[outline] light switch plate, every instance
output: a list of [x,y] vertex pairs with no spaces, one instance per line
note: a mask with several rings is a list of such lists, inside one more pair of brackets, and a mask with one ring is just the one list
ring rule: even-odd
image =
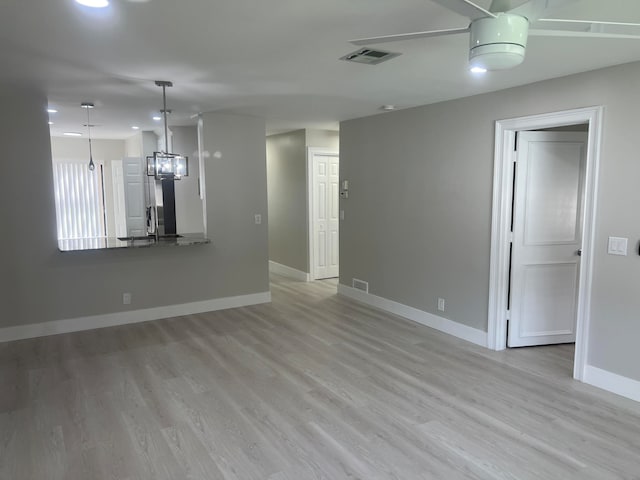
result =
[[621,237],[609,237],[608,246],[608,254],[626,256],[628,251],[628,239]]
[[260,224],[262,223],[262,218],[261,214],[255,214],[254,216],[255,224],[259,225]]

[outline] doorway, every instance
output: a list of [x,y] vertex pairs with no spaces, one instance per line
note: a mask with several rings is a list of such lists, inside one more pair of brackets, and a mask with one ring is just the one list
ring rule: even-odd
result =
[[339,277],[339,156],[337,152],[316,148],[309,148],[307,153],[308,191],[309,246],[308,244],[310,280],[315,280]]
[[[524,319],[526,328],[519,328],[518,335],[530,338],[523,340],[530,343],[532,338],[540,340],[537,344],[552,343],[553,338],[544,338],[546,334],[570,335],[564,338],[556,337],[561,341],[572,341],[575,333],[574,379],[583,380],[587,357],[589,313],[592,271],[597,177],[602,116],[602,106],[498,121],[496,125],[496,148],[495,152],[488,330],[489,348],[500,351],[507,347],[507,333],[515,328],[511,323],[514,308],[520,312],[536,313],[532,303],[526,304],[528,295],[512,290],[527,288],[525,283],[554,294],[549,296],[550,303],[539,308],[537,313],[563,311],[574,327],[551,328],[543,323],[538,325],[539,331],[527,331],[531,319]],[[523,203],[528,208],[526,195],[519,199],[517,173],[518,152],[515,148],[519,132],[562,127],[587,123],[588,129],[584,159],[570,161],[564,172],[565,179],[572,178],[576,209],[573,236],[567,234],[569,228],[565,226],[561,236],[558,230],[551,235],[540,227],[549,223],[538,218],[538,230],[530,230],[536,226],[536,217],[521,213]],[[534,257],[544,250],[545,244],[552,244],[552,236],[564,251],[564,260],[548,258],[530,270],[529,280],[523,273],[527,267],[517,272],[510,269],[536,263],[522,256],[523,238],[532,248],[529,253]],[[563,276],[569,285],[560,304],[553,304],[555,292],[544,273],[555,269],[554,282]],[[557,183],[554,174],[542,168],[535,173],[552,187]],[[517,246],[513,241],[520,241],[520,259],[512,257]],[[545,201],[549,199],[549,192],[544,193],[544,189],[540,193]],[[565,260],[573,248],[572,261]],[[520,304],[512,306],[515,294]],[[512,343],[510,334],[509,345],[514,347],[518,340]],[[565,199],[571,195],[560,194],[559,198]],[[544,207],[536,215],[544,215]],[[572,294],[571,287],[572,278],[574,290]]]

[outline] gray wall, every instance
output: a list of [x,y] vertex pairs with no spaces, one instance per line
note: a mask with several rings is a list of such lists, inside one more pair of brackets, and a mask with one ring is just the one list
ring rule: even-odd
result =
[[195,233],[204,231],[203,214],[203,205],[198,192],[199,170],[197,135],[197,126],[174,127],[172,129],[173,152],[188,156],[188,163],[189,175],[175,182],[175,194],[177,227],[178,233]]
[[[262,118],[240,115],[207,113],[202,116],[204,122],[203,135],[204,150],[211,154],[205,161],[205,169],[207,204],[207,223],[208,233],[220,255],[225,255],[225,264],[218,267],[212,274],[220,287],[226,290],[250,287],[254,292],[269,291],[268,253],[268,227],[265,137],[265,122]],[[262,224],[256,225],[254,221],[254,214],[262,214]]]
[[269,260],[309,273],[307,196],[306,147],[326,148],[337,152],[339,148],[339,132],[315,129],[305,129],[274,135],[267,137],[267,164],[269,219]]
[[[254,225],[253,212],[266,214],[265,129],[263,119],[244,116],[205,114],[205,146],[224,152],[222,159],[208,159],[206,166],[208,182],[207,212],[212,245],[179,248],[94,251],[60,253],[57,249],[55,213],[46,97],[35,90],[3,85],[0,92],[3,108],[0,114],[0,129],[3,133],[3,147],[9,161],[4,163],[5,172],[0,179],[0,212],[2,220],[0,259],[2,275],[0,327],[33,323],[189,302],[268,291],[267,237],[266,224]],[[132,292],[132,305],[122,306],[122,292]]]
[[273,261],[308,273],[307,230],[306,159],[305,136],[305,130],[295,131],[267,137],[267,164],[269,223],[269,259]]
[[[592,301],[589,360],[591,365],[640,381],[640,350],[637,344],[640,334],[640,258],[637,254],[640,223],[637,207],[640,203],[640,164],[638,160],[637,131],[640,94],[636,81],[640,76],[640,62],[543,82],[498,92],[345,122],[341,124],[341,178],[350,180],[350,197],[340,203],[347,217],[341,224],[340,244],[341,262],[340,283],[350,285],[352,277],[369,281],[371,293],[436,314],[438,296],[447,300],[446,318],[483,330],[487,330],[487,319],[494,136],[495,120],[595,105],[605,105],[604,127],[597,210],[595,272]],[[608,235],[630,237],[630,251],[627,257],[608,256],[606,252]]]
[[305,142],[306,146],[311,147],[315,147],[326,148],[338,152],[339,150],[339,137],[340,139],[339,131],[312,129],[306,129],[305,132],[306,137]]

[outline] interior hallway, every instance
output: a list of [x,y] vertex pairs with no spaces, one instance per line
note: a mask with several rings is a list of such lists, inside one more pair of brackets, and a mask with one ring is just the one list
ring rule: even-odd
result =
[[572,346],[547,347],[495,353],[408,321],[335,296],[335,281],[302,283],[273,276],[273,303],[120,327],[0,344],[0,478],[16,480],[65,479],[239,479],[301,480],[308,479],[603,479],[640,478],[640,404],[571,380]]

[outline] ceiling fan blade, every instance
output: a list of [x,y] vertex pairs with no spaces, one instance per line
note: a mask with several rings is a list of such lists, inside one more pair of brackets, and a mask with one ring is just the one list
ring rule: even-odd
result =
[[526,17],[531,23],[542,17],[547,10],[554,9],[576,2],[580,0],[530,0],[530,1],[515,8],[508,11],[508,13]]
[[640,28],[640,23],[618,22],[601,21],[585,20],[563,19],[545,18],[536,21],[536,25],[539,22],[544,22],[560,24],[564,23],[567,24],[572,24],[588,26],[595,26],[599,25],[603,26],[620,27],[622,28],[627,27],[633,27]]
[[475,20],[481,18],[492,17],[496,17],[496,15],[469,0],[432,0],[433,2],[470,19],[471,20]]
[[390,35],[375,37],[352,40],[349,42],[355,45],[369,45],[383,43],[417,39],[422,38],[451,35],[455,34],[468,33],[470,29],[468,28],[459,28],[455,29],[439,30],[401,34]]
[[562,34],[566,36],[598,37],[609,38],[640,38],[640,24],[627,22],[617,22],[563,19],[557,19],[549,18],[536,21],[533,26],[533,30],[540,30],[542,33],[546,31],[563,32],[570,32]]
[[563,37],[586,38],[598,38],[621,39],[629,39],[640,40],[640,33],[634,34],[613,33],[578,30],[565,30],[557,29],[553,30],[543,29],[529,29],[529,36]]

